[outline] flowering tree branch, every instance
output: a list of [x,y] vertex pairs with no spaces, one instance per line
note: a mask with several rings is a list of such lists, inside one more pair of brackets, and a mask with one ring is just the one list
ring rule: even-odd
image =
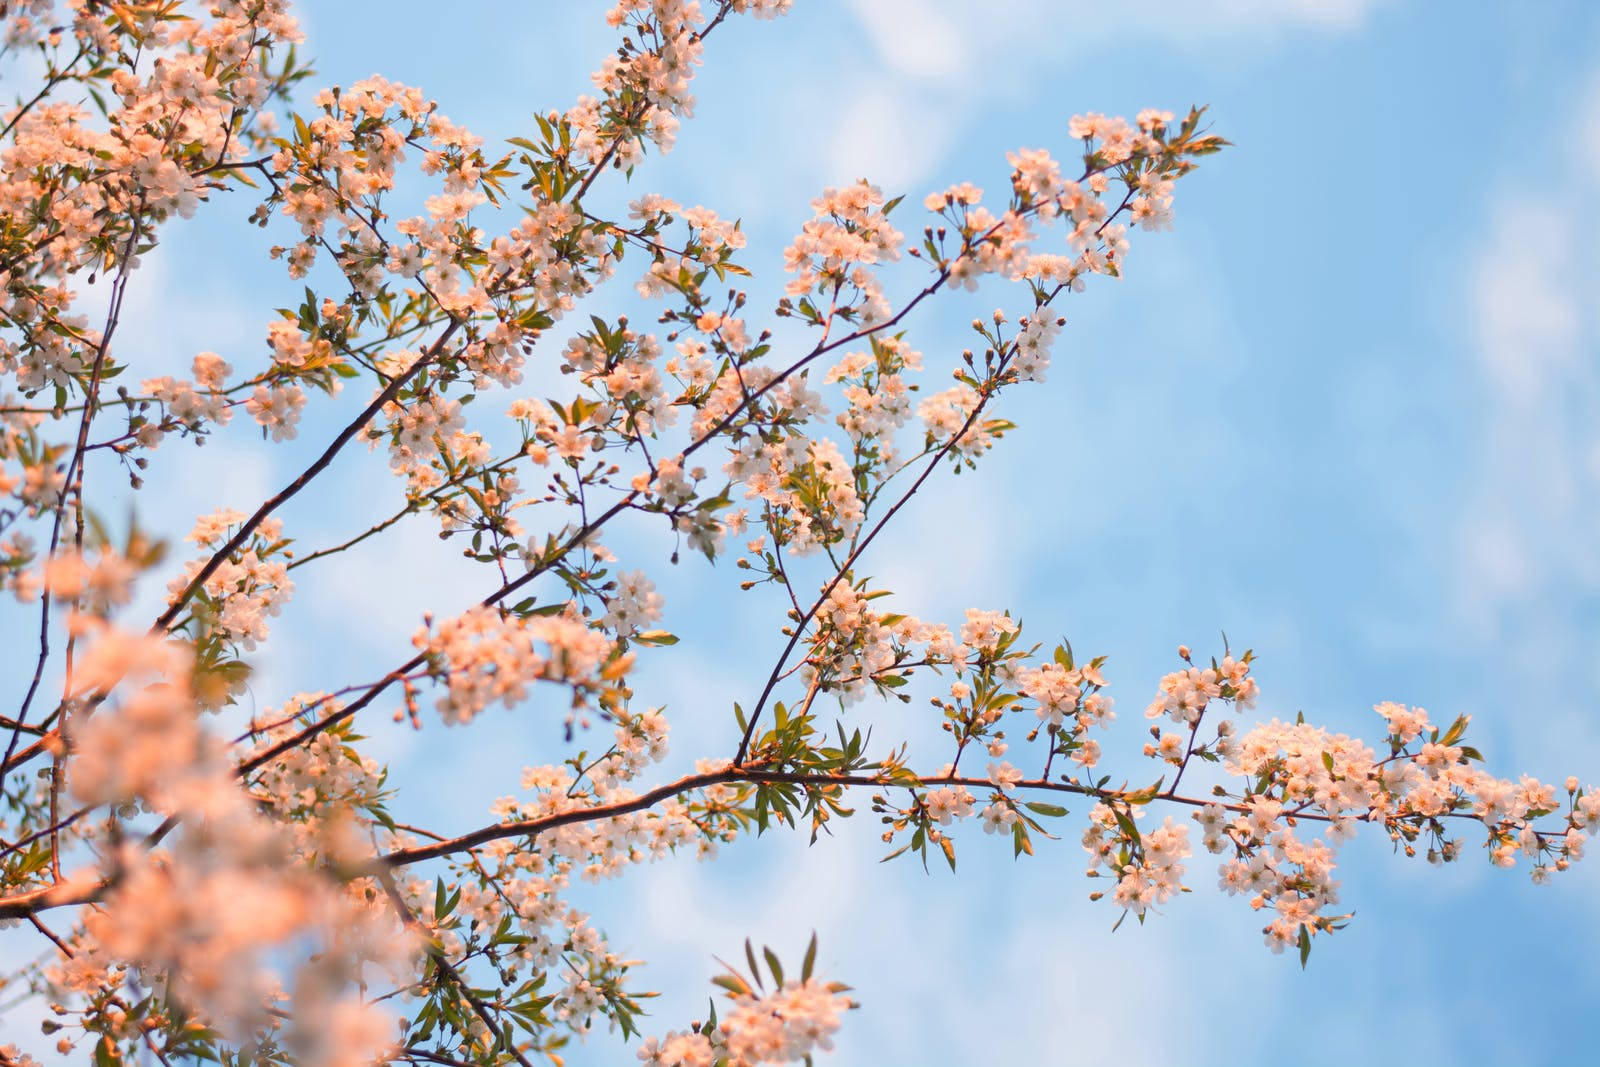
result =
[[[48,1033],[108,1064],[145,1053],[165,1062],[523,1064],[550,1059],[605,1020],[648,1064],[737,1067],[805,1060],[829,1046],[853,1000],[815,972],[815,939],[797,968],[769,949],[716,976],[726,1013],[646,1038],[639,973],[573,904],[573,886],[682,850],[708,856],[752,833],[807,827],[815,843],[866,789],[889,854],[956,859],[961,826],[975,822],[1025,855],[1083,798],[1082,844],[1096,892],[1141,921],[1184,889],[1191,823],[1218,861],[1223,887],[1262,912],[1268,946],[1299,951],[1340,928],[1336,847],[1364,826],[1387,835],[1398,851],[1453,862],[1470,830],[1499,867],[1525,860],[1538,881],[1579,859],[1600,818],[1600,792],[1489,775],[1461,720],[1435,726],[1421,709],[1380,703],[1385,733],[1375,747],[1303,722],[1242,723],[1257,696],[1252,653],[1197,660],[1186,647],[1147,708],[1149,740],[1131,749],[1141,787],[1104,773],[1100,734],[1116,718],[1101,659],[1027,643],[1010,613],[976,608],[950,623],[909,616],[860,567],[938,470],[974,471],[1013,425],[998,414],[1011,391],[1044,380],[1062,326],[1055,300],[1125,270],[1132,229],[1167,229],[1177,182],[1223,146],[1197,110],[1069,120],[1070,170],[1043,148],[1014,151],[998,198],[967,182],[927,195],[920,238],[902,234],[903,204],[866,181],[824,191],[783,257],[786,289],[764,326],[744,285],[745,233],[714,211],[643,192],[621,220],[594,202],[601,174],[633,181],[647,153],[670,150],[711,31],[733,17],[783,15],[790,0],[619,0],[606,17],[618,35],[586,94],[493,152],[416,88],[375,77],[310,93],[286,0],[29,4],[7,26],[44,64],[0,125],[0,374],[20,395],[0,395],[0,587],[38,615],[0,769],[0,914],[47,953],[23,977],[52,1006]],[[409,652],[375,680],[306,690],[246,719],[238,709],[256,656],[315,560],[372,550],[404,523],[428,520],[494,576],[468,611],[419,618]],[[257,350],[196,353],[189,374],[111,385],[141,361],[110,342],[128,315],[127,283],[171,220],[241,202],[305,300],[270,317]],[[643,700],[636,662],[677,644],[647,565],[687,548],[710,564],[733,557],[744,595],[772,586],[781,648],[748,706],[734,704],[726,745],[660,785],[640,785],[671,747],[667,716]],[[321,426],[313,460],[254,509],[198,516],[153,626],[126,620],[136,590],[163,564],[166,528],[116,527],[96,512],[117,469],[135,491],[177,461],[162,446],[226,435],[236,415],[266,447]],[[402,783],[365,751],[365,733],[466,728],[495,704],[550,717],[550,759],[530,767],[484,825],[461,832],[398,823],[389,809]],[[342,539],[304,553],[285,524],[356,441],[386,452],[394,493]],[[948,388],[923,390],[918,313],[987,280],[1017,304],[972,323],[975,346],[947,359]],[[928,734],[877,744],[842,708],[866,700],[926,701]],[[653,317],[592,314],[555,350],[556,326],[621,279]],[[626,519],[644,519],[643,566],[625,570],[611,547]],[[99,333],[71,305],[100,273],[113,280]],[[533,396],[523,374],[535,362],[561,372],[555,396]],[[362,383],[372,392],[351,416],[320,400]]]

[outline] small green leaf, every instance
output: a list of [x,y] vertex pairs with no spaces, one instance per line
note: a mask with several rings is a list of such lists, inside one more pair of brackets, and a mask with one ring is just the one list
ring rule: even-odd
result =
[[759,966],[758,966],[751,942],[747,938],[744,948],[751,974],[758,986],[764,988],[761,978]]
[[747,983],[737,975],[730,973],[713,977],[711,982],[737,996],[754,996],[753,992]]
[[776,954],[769,947],[763,946],[763,954],[777,987],[781,988],[784,983],[782,966]]

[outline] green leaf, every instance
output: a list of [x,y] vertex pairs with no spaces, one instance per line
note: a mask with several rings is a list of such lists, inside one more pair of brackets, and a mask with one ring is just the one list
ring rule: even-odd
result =
[[1025,853],[1031,856],[1033,852],[1031,841],[1021,820],[1020,819],[1012,823],[1012,831],[1014,851],[1013,855],[1014,859]]
[[777,987],[781,988],[784,983],[782,966],[777,956],[769,947],[763,946],[763,954]]
[[746,956],[750,969],[751,975],[755,980],[758,986],[765,988],[761,981],[760,970],[750,940],[747,938],[744,946]]
[[1124,835],[1136,844],[1142,842],[1136,825],[1130,816],[1124,811],[1120,809],[1114,809],[1115,818]]
[[1141,805],[1148,804],[1156,798],[1164,781],[1164,775],[1157,782],[1144,789],[1124,794],[1124,799],[1128,804]]
[[749,985],[739,976],[730,973],[713,977],[711,982],[737,996],[753,996],[754,994]]
[[817,951],[818,943],[817,936],[814,931],[803,959],[801,977],[802,981],[809,980],[813,972]]
[[1299,956],[1303,971],[1305,969],[1311,950],[1311,940],[1308,927],[1302,923],[1299,932]]

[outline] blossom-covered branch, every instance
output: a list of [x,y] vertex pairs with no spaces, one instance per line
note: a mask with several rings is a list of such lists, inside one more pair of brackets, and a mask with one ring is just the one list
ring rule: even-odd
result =
[[[956,861],[959,825],[973,821],[1027,855],[1081,797],[1088,873],[1121,910],[1142,920],[1185,890],[1192,824],[1218,859],[1220,886],[1263,912],[1268,945],[1299,949],[1344,925],[1334,874],[1338,843],[1369,826],[1405,853],[1455,861],[1476,836],[1498,867],[1526,860],[1537,882],[1579,860],[1600,816],[1594,788],[1493,777],[1457,721],[1436,727],[1420,709],[1381,703],[1384,734],[1373,746],[1302,722],[1242,723],[1257,694],[1252,653],[1180,661],[1146,712],[1153,724],[1114,783],[1105,661],[1023,643],[1020,620],[979,608],[950,623],[912,617],[864,573],[916,496],[992,460],[1011,392],[1047,378],[1067,295],[1124,272],[1133,230],[1169,227],[1177,182],[1224,145],[1198,109],[1066,121],[1067,165],[1044,147],[1011,152],[998,196],[965,182],[926,195],[924,223],[903,234],[910,207],[866,180],[824,190],[782,257],[784,295],[764,311],[745,284],[757,263],[738,221],[647,191],[613,212],[603,202],[673,144],[712,32],[732,18],[782,16],[790,0],[619,0],[606,16],[616,41],[576,103],[537,114],[497,153],[418,88],[375,77],[312,91],[287,0],[28,0],[6,11],[7,46],[31,57],[0,128],[0,374],[13,392],[0,392],[0,588],[27,612],[29,638],[0,768],[0,916],[45,954],[18,978],[48,1005],[53,1042],[106,1063],[146,1053],[166,1062],[531,1064],[610,1027],[648,1064],[738,1067],[798,1061],[827,1050],[854,1001],[815,971],[816,941],[789,971],[770,949],[717,976],[725,1012],[646,1038],[641,964],[614,951],[574,888],[680,851],[707,857],[755,832],[807,828],[814,844],[868,795],[889,852]],[[306,690],[244,714],[253,666],[301,586],[327,579],[329,557],[386,550],[395,530],[423,522],[488,574],[469,609],[420,616],[384,674],[296,680]],[[257,344],[195,353],[185,375],[152,373],[127,337],[142,308],[125,294],[170,221],[227,209],[245,215],[304,300],[264,314]],[[776,645],[710,750],[660,785],[645,782],[670,751],[671,726],[636,667],[676,645],[654,566],[687,555],[773,609]],[[466,730],[497,705],[533,719],[548,748],[475,830],[400,824],[390,811],[405,782],[370,755],[367,737],[385,730]],[[139,496],[138,521],[106,518],[110,486],[183,475],[181,447],[220,438],[261,448],[316,433],[298,472],[259,504],[173,519]],[[290,501],[314,499],[358,442],[383,455],[391,476],[369,514],[307,551]],[[1005,294],[959,353],[918,338],[927,309],[978,290]],[[873,740],[867,699],[927,702],[927,737]],[[97,328],[76,308],[100,278],[110,291]],[[161,608],[134,618],[137,594],[164,580]]]

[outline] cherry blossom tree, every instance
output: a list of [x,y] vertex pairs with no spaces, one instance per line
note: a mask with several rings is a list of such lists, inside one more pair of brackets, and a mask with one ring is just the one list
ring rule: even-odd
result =
[[[36,958],[10,984],[51,1006],[43,1034],[0,1048],[6,1067],[57,1050],[111,1065],[127,1058],[305,1064],[554,1062],[575,1037],[629,1042],[645,1064],[742,1067],[811,1059],[857,1007],[837,976],[818,973],[816,940],[797,961],[746,944],[706,1016],[665,1028],[641,1017],[646,990],[569,891],[675,852],[711,857],[760,832],[825,834],[838,819],[879,817],[886,853],[953,867],[968,838],[1000,834],[1018,857],[1070,831],[1088,856],[1088,900],[1142,922],[1185,889],[1195,841],[1216,857],[1223,888],[1260,912],[1267,946],[1306,959],[1315,940],[1343,927],[1336,850],[1356,832],[1386,834],[1397,852],[1448,863],[1472,848],[1541,882],[1579,858],[1600,814],[1594,788],[1496,777],[1466,740],[1467,719],[1435,724],[1422,709],[1380,702],[1370,743],[1307,723],[1242,719],[1258,697],[1250,650],[1178,651],[1173,672],[1154,682],[1143,749],[1103,752],[1100,737],[1115,717],[1104,658],[1030,637],[1008,612],[978,607],[951,621],[911,617],[866,570],[908,500],[990,460],[1005,394],[1043,382],[1068,297],[1123,272],[1134,233],[1168,228],[1177,181],[1225,144],[1197,109],[1070,117],[1050,149],[1018,148],[998,190],[963,183],[906,204],[867,181],[822,191],[784,256],[785,295],[770,308],[751,304],[744,236],[737,221],[636,188],[626,216],[600,207],[693,111],[692,78],[727,20],[783,16],[792,0],[620,0],[605,17],[617,36],[586,95],[496,147],[445,116],[424,90],[380,78],[319,87],[286,0],[19,0],[3,5],[9,106],[0,120],[0,586],[37,638],[8,648],[17,693],[0,720],[0,918]],[[415,516],[437,521],[442,548],[483,564],[475,607],[417,621],[413,641],[378,678],[302,678],[305,691],[274,708],[245,710],[253,660],[294,591]],[[148,377],[118,347],[128,283],[172,216],[248,215],[267,255],[306,287],[300,307],[263,311],[255,348],[194,354],[189,377]],[[724,710],[726,742],[674,779],[651,771],[669,749],[669,718],[634,683],[636,659],[673,654],[651,569],[683,556],[706,584],[735,582],[768,607],[782,646],[761,687]],[[550,724],[547,753],[476,826],[409,826],[389,813],[402,782],[362,749],[381,730],[462,731],[497,703]],[[318,412],[337,427],[255,510],[177,516],[153,499],[122,523],[96,503],[214,436],[295,443]],[[297,541],[285,508],[359,445],[388,452],[392,505],[325,546]],[[971,349],[922,354],[914,312],[983,280],[1006,294],[1006,306],[972,323]],[[936,750],[872,732],[874,710],[917,692],[946,737]],[[649,531],[650,551],[626,560],[606,547],[624,521]],[[591,314],[605,285],[631,293],[632,314]],[[559,367],[557,396],[536,395],[523,376]],[[140,615],[138,593],[170,573],[158,611]]]

